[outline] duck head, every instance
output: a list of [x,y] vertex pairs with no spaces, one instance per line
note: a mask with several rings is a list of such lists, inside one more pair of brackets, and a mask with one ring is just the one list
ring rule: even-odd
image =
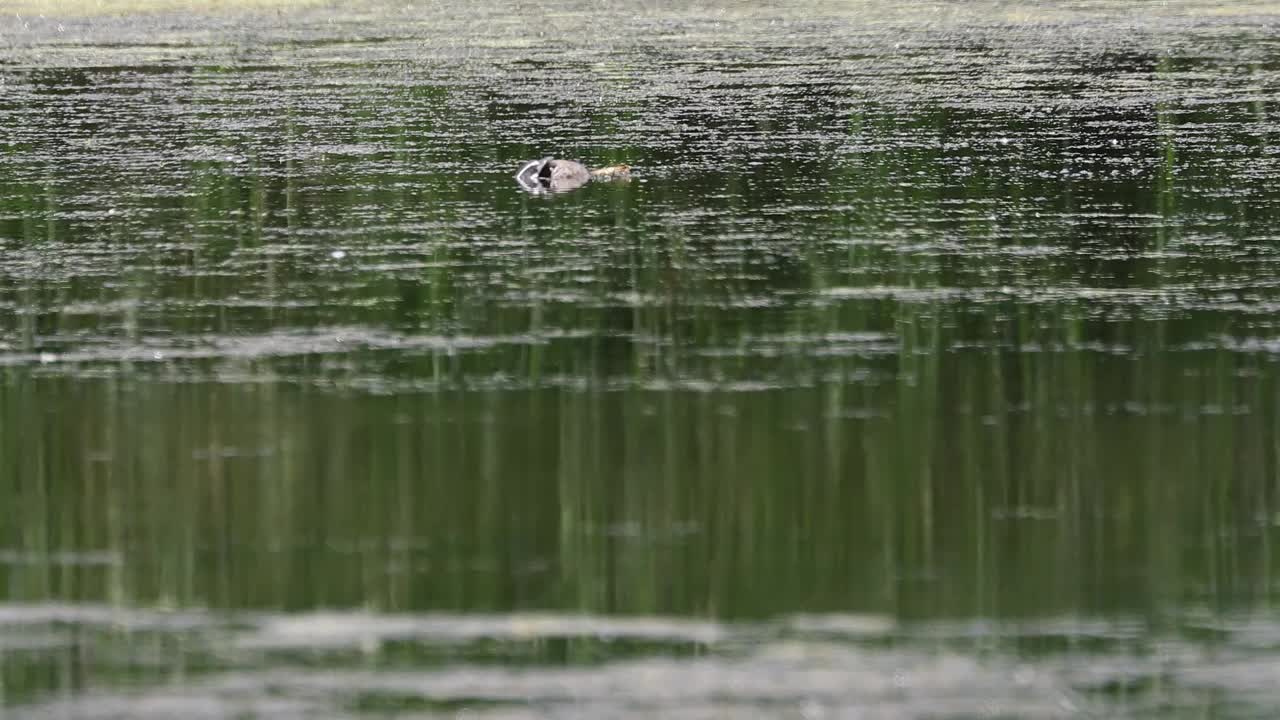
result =
[[516,174],[516,178],[521,187],[530,192],[560,192],[575,189],[589,181],[591,176],[586,167],[576,162],[548,157],[540,160],[531,161],[523,165]]

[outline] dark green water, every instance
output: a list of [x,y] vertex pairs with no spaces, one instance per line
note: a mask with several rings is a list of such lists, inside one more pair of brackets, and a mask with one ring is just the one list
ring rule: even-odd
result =
[[[323,8],[258,14],[0,17],[0,718],[448,717],[523,718],[1256,718],[1280,708],[1280,416],[1280,122],[1280,11],[1257,5],[1003,4],[798,4],[766,7],[602,4]],[[511,176],[522,160],[548,155],[635,166],[635,178],[545,198],[522,193]]]

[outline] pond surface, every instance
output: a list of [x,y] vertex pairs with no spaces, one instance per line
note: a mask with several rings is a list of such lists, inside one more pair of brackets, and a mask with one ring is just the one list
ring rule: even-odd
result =
[[[1280,10],[1268,4],[992,3],[743,3],[367,4],[274,8],[261,0],[201,15],[63,3],[63,18],[0,1],[0,565],[0,716],[43,718],[475,717],[484,718],[1260,718],[1280,707],[1280,346]],[[635,167],[633,180],[540,197],[523,192],[512,177],[520,162],[548,155]]]

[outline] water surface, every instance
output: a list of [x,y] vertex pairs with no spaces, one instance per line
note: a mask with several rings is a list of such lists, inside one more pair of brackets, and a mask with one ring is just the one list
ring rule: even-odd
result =
[[[60,17],[0,4],[0,479],[0,714],[18,717],[522,717],[1253,718],[1280,707],[1277,532],[1280,154],[1273,148],[1279,16],[1269,4],[912,4],[796,2],[762,8],[611,3],[264,7],[258,2],[197,13],[66,4]],[[634,179],[547,197],[523,194],[511,176],[522,160],[549,155],[636,167]]]

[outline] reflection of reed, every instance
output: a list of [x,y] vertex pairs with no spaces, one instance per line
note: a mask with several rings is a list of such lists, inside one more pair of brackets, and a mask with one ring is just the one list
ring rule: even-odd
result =
[[[1055,352],[948,351],[947,329],[961,318],[948,306],[901,308],[896,323],[902,351],[895,357],[843,358],[830,362],[868,371],[787,387],[741,390],[590,390],[606,378],[599,340],[571,343],[542,372],[574,368],[583,388],[440,392],[389,397],[273,384],[164,383],[149,377],[91,380],[7,370],[0,399],[4,423],[0,486],[15,511],[7,522],[10,553],[54,558],[70,552],[110,553],[118,563],[7,563],[8,598],[228,607],[366,606],[385,609],[565,607],[605,611],[764,616],[798,607],[934,615],[987,615],[1157,608],[1208,592],[1225,601],[1270,592],[1255,582],[1272,572],[1266,531],[1269,455],[1277,437],[1268,379],[1234,351],[1169,353],[1138,346],[1132,356],[1064,348]],[[1050,317],[1027,317],[1014,326],[1025,342],[1051,343]],[[525,349],[487,350],[486,362],[518,361]]]

